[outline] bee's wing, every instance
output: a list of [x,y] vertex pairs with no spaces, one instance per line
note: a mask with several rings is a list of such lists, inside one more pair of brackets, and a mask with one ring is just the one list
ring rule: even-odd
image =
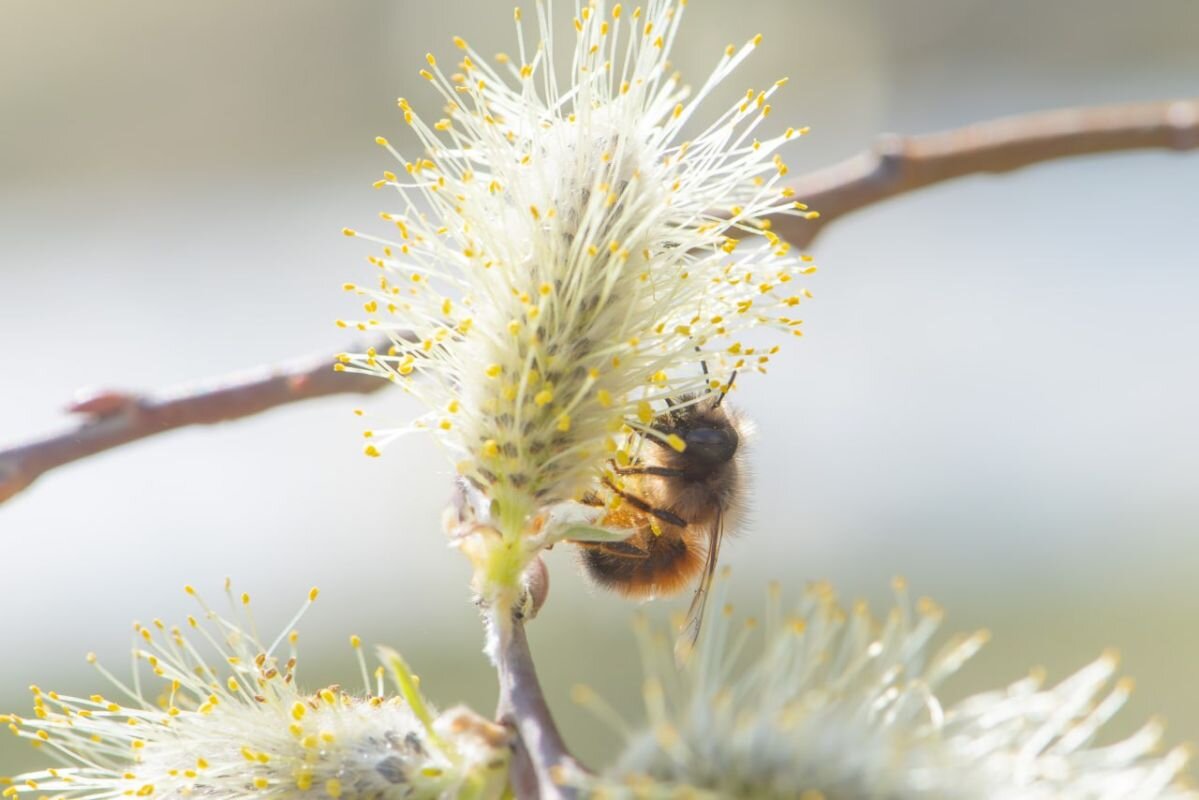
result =
[[723,532],[723,512],[718,512],[712,526],[708,531],[709,537],[706,561],[701,579],[690,604],[687,614],[687,619],[676,648],[694,646],[698,638],[702,623],[708,594],[716,569]]

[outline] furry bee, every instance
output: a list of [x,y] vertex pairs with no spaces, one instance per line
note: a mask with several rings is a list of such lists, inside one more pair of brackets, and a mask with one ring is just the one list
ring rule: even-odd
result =
[[[613,542],[580,542],[583,566],[596,583],[635,598],[677,594],[699,577],[699,582],[688,611],[687,631],[694,642],[700,629],[707,591],[713,578],[724,532],[735,523],[739,509],[743,470],[738,452],[743,437],[744,423],[721,403],[736,374],[724,391],[718,394],[683,396],[668,402],[669,409],[653,419],[651,425],[663,438],[647,436],[638,458],[626,467],[611,465],[616,476],[603,479],[607,490],[622,499],[618,506],[610,509],[598,524],[601,528],[632,531],[628,538]],[[686,444],[680,453],[663,440],[674,433]],[[604,504],[596,494],[584,500],[593,505]]]

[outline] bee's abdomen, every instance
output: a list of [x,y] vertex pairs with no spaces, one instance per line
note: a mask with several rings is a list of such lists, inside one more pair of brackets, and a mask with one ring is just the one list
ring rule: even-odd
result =
[[676,594],[690,584],[702,570],[705,562],[705,553],[682,535],[668,530],[657,536],[647,529],[619,542],[587,544],[580,549],[584,566],[593,579],[605,587],[633,597]]

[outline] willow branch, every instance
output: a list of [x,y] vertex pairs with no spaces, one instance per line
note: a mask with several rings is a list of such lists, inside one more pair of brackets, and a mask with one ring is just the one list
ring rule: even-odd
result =
[[91,393],[69,405],[66,410],[79,416],[80,420],[66,430],[0,451],[0,503],[10,498],[46,472],[72,462],[147,437],[186,426],[214,424],[254,415],[276,407],[318,397],[348,393],[366,394],[388,385],[377,377],[333,371],[335,353],[265,367],[174,390],[149,395],[109,390]]
[[541,689],[522,622],[516,620],[498,657],[500,696],[498,713],[500,721],[513,726],[519,735],[512,776],[513,789],[520,800],[571,800],[577,796],[575,789],[560,785],[555,778],[585,772],[585,768],[569,753],[553,719]]
[[[774,220],[774,230],[797,247],[806,248],[827,225],[861,208],[943,181],[978,173],[1001,173],[1064,157],[1146,149],[1190,150],[1199,147],[1199,98],[1155,103],[1068,109],[1001,118],[945,132],[914,136],[882,135],[870,151],[799,178],[793,185],[798,198],[821,214],[816,220],[786,216]],[[83,417],[82,422],[63,432],[0,451],[0,503],[52,468],[161,432],[194,424],[208,424],[249,416],[284,404],[332,394],[372,392],[387,384],[369,376],[330,373],[331,356],[302,365],[267,368],[256,375],[227,377],[197,387],[156,397],[109,391],[67,408]]]
[[890,134],[880,136],[872,150],[799,178],[793,186],[797,198],[821,215],[816,219],[782,217],[774,220],[774,231],[797,247],[807,247],[827,223],[841,219],[850,212],[930,185],[977,173],[1004,173],[1041,162],[1076,156],[1147,149],[1191,150],[1199,147],[1199,98],[1140,104],[1072,108],[1000,118],[940,133],[910,136]]

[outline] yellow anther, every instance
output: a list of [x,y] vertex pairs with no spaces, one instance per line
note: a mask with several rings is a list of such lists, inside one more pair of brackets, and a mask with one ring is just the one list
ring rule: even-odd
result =
[[381,456],[380,451],[375,445],[371,444],[364,447],[363,451],[366,456],[374,458]]
[[545,388],[538,392],[533,398],[536,406],[542,407],[553,401],[554,394],[552,388]]

